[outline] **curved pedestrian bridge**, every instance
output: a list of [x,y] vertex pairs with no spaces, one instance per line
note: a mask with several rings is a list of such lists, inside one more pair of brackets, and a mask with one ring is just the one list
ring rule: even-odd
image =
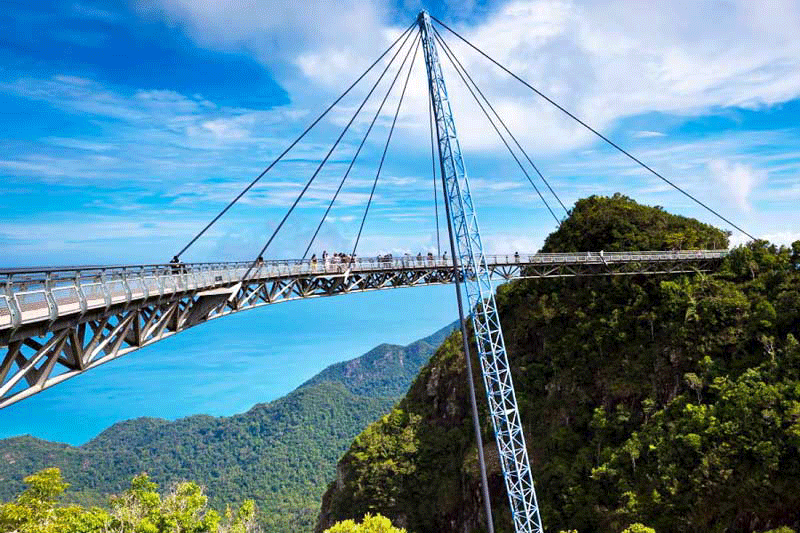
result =
[[[0,409],[94,367],[206,321],[241,311],[284,301],[384,289],[452,283],[455,275],[451,259],[444,257],[381,257],[372,258],[311,260],[108,266],[0,269],[0,348],[5,352],[0,369]],[[528,278],[681,273],[713,270],[728,252],[719,250],[675,251],[490,255],[476,267],[488,269],[493,281]]]

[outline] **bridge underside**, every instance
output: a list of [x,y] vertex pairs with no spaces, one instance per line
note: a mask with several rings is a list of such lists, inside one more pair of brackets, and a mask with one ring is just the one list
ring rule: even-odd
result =
[[[63,287],[46,288],[39,291],[7,291],[10,296],[0,296],[0,349],[5,352],[0,368],[0,409],[86,371],[204,322],[238,312],[285,301],[387,289],[453,283],[454,271],[450,265],[440,261],[398,262],[387,268],[321,268],[322,272],[315,272],[316,267],[301,268],[297,274],[266,275],[241,282],[234,276],[211,276],[213,282],[205,285],[187,281],[187,273],[162,273],[158,290],[132,290],[136,285],[129,279],[123,284],[126,290],[117,293],[106,289],[98,307],[92,307],[87,285],[77,284],[77,289],[70,287],[78,297],[78,303],[57,296]],[[656,259],[652,257],[606,258],[571,253],[572,259],[548,260],[507,256],[490,264],[492,279],[500,281],[524,278],[571,277],[609,275],[662,274],[687,273],[712,270],[721,259],[721,255],[665,256]],[[38,308],[20,296],[40,293],[44,296]]]

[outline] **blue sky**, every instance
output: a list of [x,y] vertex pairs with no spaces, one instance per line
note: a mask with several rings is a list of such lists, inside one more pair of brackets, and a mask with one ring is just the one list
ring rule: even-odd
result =
[[[343,0],[333,10],[327,1],[309,0],[300,7],[290,0],[11,1],[0,15],[0,259],[4,266],[166,261],[303,129],[414,17],[422,3]],[[651,4],[609,0],[475,2],[453,0],[425,6],[544,91],[751,233],[784,244],[800,238],[800,137],[797,132],[800,115],[800,2],[701,1]],[[623,192],[640,201],[717,224],[717,220],[601,144],[450,37],[448,41],[568,206],[585,195]],[[434,250],[435,238],[424,73],[419,57],[359,250],[361,255]],[[488,251],[537,250],[554,223],[447,64],[444,68]],[[363,84],[186,255],[185,260],[248,259],[256,253],[369,88]],[[313,251],[349,249],[356,232],[398,94],[395,90]],[[266,255],[291,258],[301,253],[367,125],[374,97]],[[445,324],[453,310],[424,291],[410,298],[416,306],[425,301],[437,319],[408,329],[422,336]],[[275,307],[274,316],[309,338],[319,334],[319,324],[309,324],[302,306]],[[260,388],[235,407],[287,392],[289,385]],[[345,340],[331,360],[358,355],[366,343]],[[367,295],[364,315],[395,313]],[[202,401],[196,404],[215,413],[232,412],[232,405]],[[181,355],[177,347],[152,349],[161,362]],[[192,413],[189,403],[181,411],[164,407],[166,417]],[[413,341],[413,337],[387,333],[387,341]],[[297,354],[309,355],[298,342]]]

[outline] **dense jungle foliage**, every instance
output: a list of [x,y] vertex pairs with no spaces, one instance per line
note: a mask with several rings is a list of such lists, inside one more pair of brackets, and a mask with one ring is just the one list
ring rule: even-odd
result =
[[211,507],[222,512],[227,504],[240,505],[247,499],[255,500],[259,510],[259,520],[265,531],[309,533],[313,528],[326,484],[335,476],[335,464],[355,436],[369,424],[390,410],[437,347],[453,328],[449,326],[434,334],[404,347],[384,344],[357,358],[331,366],[292,393],[268,404],[258,404],[245,413],[229,417],[194,416],[175,421],[143,418],[116,424],[82,446],[77,447],[25,437],[0,440],[0,501],[10,501],[24,489],[23,478],[47,467],[59,467],[70,484],[64,500],[87,505],[106,505],[108,496],[125,490],[134,476],[146,471],[152,480],[165,487],[187,479],[204,486]]
[[[497,297],[541,511],[547,531],[612,532],[788,532],[800,524],[800,241],[788,248],[757,242],[734,249],[716,273],[663,277],[642,276],[523,280],[500,286]],[[318,531],[336,521],[378,511],[414,533],[436,533],[484,530],[476,448],[470,418],[464,359],[458,333],[442,345],[397,407],[358,436],[338,465],[337,477],[324,496]],[[727,246],[727,234],[706,225],[616,196],[612,198],[593,197],[579,202],[561,228],[548,238],[543,251],[648,249]],[[479,394],[494,516],[498,532],[511,532],[510,514],[483,394]]]

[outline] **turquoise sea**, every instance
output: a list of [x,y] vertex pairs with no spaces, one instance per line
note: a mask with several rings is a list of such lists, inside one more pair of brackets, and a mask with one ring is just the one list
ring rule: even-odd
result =
[[455,319],[457,315],[453,286],[400,289],[282,303],[211,321],[83,374],[0,411],[0,438],[24,434],[76,445],[85,442],[115,422],[145,416],[174,419],[194,414],[227,415],[245,411],[256,403],[271,401],[289,392],[332,363],[357,357],[380,343],[407,344],[432,333]]

